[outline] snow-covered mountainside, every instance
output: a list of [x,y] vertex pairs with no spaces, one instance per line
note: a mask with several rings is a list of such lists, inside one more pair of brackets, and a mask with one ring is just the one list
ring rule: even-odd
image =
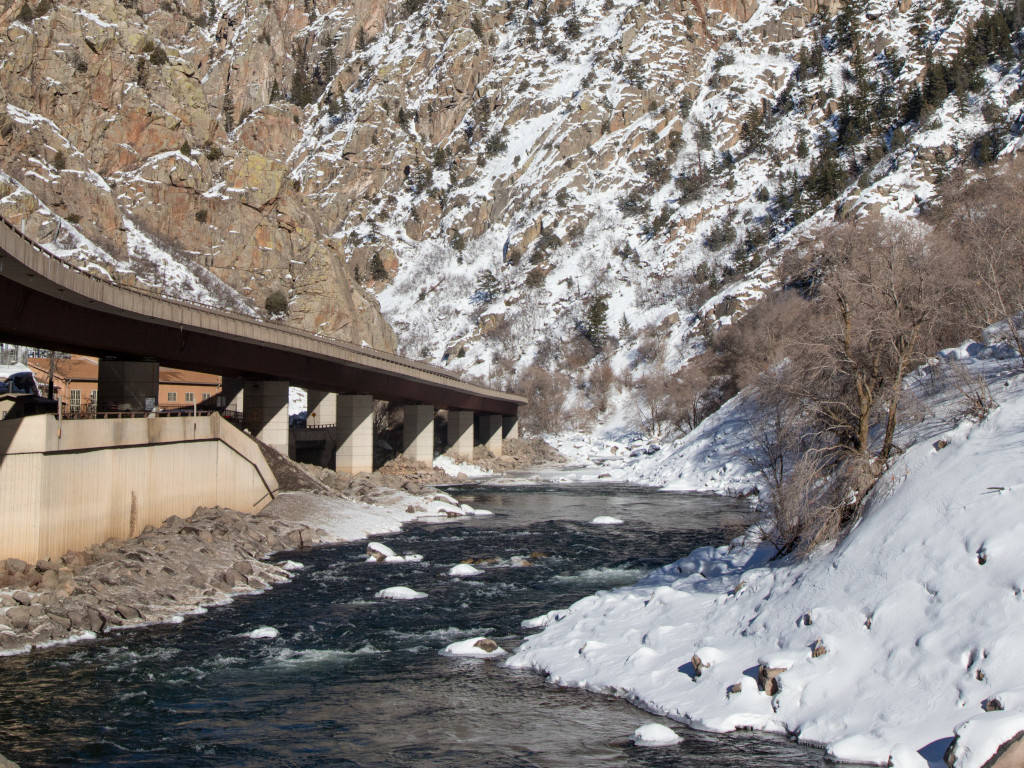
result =
[[[702,347],[703,337],[775,281],[774,255],[833,221],[872,213],[910,219],[935,200],[938,183],[956,167],[1019,148],[1023,92],[1017,53],[974,71],[972,85],[948,86],[936,63],[953,70],[973,40],[978,19],[995,4],[891,1],[817,6],[813,3],[680,4],[578,4],[534,28],[548,43],[537,47],[514,20],[496,28],[495,56],[529,74],[510,92],[507,66],[494,65],[475,86],[489,104],[486,119],[465,119],[463,129],[489,135],[471,173],[431,172],[433,188],[452,208],[443,208],[441,237],[413,237],[391,228],[400,267],[394,282],[381,293],[382,310],[396,328],[404,351],[433,358],[480,377],[530,383],[529,366],[544,368],[552,379],[568,372],[560,424],[598,421],[640,422],[616,396],[639,376],[676,369]],[[421,192],[413,186],[397,197],[397,210],[419,211]]]
[[[984,420],[964,419],[962,390],[952,382],[936,383],[935,364],[916,373],[911,386],[921,399],[921,417],[901,435],[911,445],[876,486],[862,520],[842,541],[802,561],[773,560],[774,547],[743,538],[726,547],[702,549],[651,574],[636,585],[585,598],[524,643],[509,663],[546,672],[558,683],[611,692],[696,727],[718,731],[753,727],[787,734],[823,747],[840,760],[900,766],[938,765],[957,731],[954,766],[980,768],[1002,742],[1024,729],[1024,664],[1018,650],[1024,617],[1019,547],[1024,469],[1020,448],[1024,425],[1024,382],[1020,358],[1002,342],[991,345],[969,343],[942,356],[960,362],[975,381],[984,381],[999,405]],[[665,467],[720,469],[722,461],[707,444],[698,439],[665,450],[671,461],[649,456],[620,459],[619,471],[672,480]],[[736,419],[725,410],[707,421]]]
[[379,347],[400,349],[499,383],[559,385],[565,422],[613,418],[633,376],[676,368],[702,346],[703,336],[775,281],[773,254],[832,220],[871,211],[913,217],[954,167],[987,162],[1021,143],[1020,2],[995,18],[996,0],[589,0],[462,0],[248,1],[234,0],[6,0],[0,11],[0,168],[118,261],[125,261],[135,231],[178,260],[204,266],[258,309],[282,310],[295,325]]

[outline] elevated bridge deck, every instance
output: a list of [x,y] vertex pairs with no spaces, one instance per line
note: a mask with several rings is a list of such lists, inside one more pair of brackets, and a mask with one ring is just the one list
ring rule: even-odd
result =
[[15,227],[0,217],[0,338],[8,342],[91,355],[157,360],[166,365],[242,379],[287,381],[293,385],[332,393],[368,395],[393,402],[430,404],[435,407],[514,416],[526,398],[467,382],[443,368],[268,322],[262,322],[202,305],[166,298],[125,286],[77,268],[22,235]]

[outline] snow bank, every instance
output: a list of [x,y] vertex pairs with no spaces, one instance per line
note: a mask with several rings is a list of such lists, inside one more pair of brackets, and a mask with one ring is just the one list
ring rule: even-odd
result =
[[991,756],[1002,746],[1024,731],[1024,712],[990,712],[970,719],[956,728],[956,738],[951,751],[954,765],[958,768],[983,768]]
[[458,477],[460,474],[469,477],[483,477],[493,475],[491,471],[475,465],[458,462],[446,455],[441,455],[434,458],[433,463],[433,467],[441,470],[454,477]]
[[546,436],[545,440],[562,453],[570,462],[584,464],[585,468],[577,471],[578,479],[638,483],[659,486],[667,490],[711,491],[730,494],[748,491],[758,485],[760,478],[755,469],[746,459],[751,441],[750,429],[756,414],[756,405],[748,395],[742,394],[733,398],[689,433],[667,442],[653,441],[634,434],[617,439],[614,434],[607,437],[578,435]]
[[[799,735],[800,741],[826,747],[836,760],[921,766],[920,750],[936,767],[960,723],[957,766],[981,766],[999,743],[1024,728],[1024,660],[1018,641],[1024,634],[1024,564],[1019,555],[1024,526],[1024,384],[1019,360],[999,363],[964,346],[974,371],[984,373],[1001,405],[980,423],[959,420],[955,396],[939,393],[923,400],[930,408],[914,433],[915,441],[880,482],[863,518],[844,541],[803,561],[773,561],[771,548],[741,538],[728,546],[700,549],[631,586],[581,599],[555,621],[537,620],[545,629],[525,641],[508,665],[547,672],[555,683],[626,695],[648,710],[714,732],[751,728]],[[996,698],[1004,713],[983,713],[982,705]],[[710,656],[698,675],[691,662],[694,654]],[[770,679],[764,692],[758,682],[759,667]],[[692,454],[683,466],[694,467]]]

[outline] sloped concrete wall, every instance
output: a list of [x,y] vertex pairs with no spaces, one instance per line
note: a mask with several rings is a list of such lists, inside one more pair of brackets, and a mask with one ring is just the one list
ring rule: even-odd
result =
[[250,513],[265,507],[277,489],[277,481],[255,442],[218,416],[66,421],[60,424],[51,414],[0,422],[0,558],[17,557],[32,563],[114,538],[127,538],[139,534],[146,525],[158,525],[173,514],[188,516],[198,506],[223,506]]

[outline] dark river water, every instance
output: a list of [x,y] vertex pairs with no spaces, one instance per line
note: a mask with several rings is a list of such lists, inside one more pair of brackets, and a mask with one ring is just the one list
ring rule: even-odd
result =
[[[534,673],[510,670],[494,662],[446,657],[438,652],[453,640],[485,634],[511,650],[524,638],[520,621],[561,607],[597,590],[633,582],[647,570],[671,561],[697,546],[721,542],[747,520],[745,509],[734,500],[613,486],[509,488],[474,486],[451,489],[462,501],[495,511],[495,517],[408,527],[403,533],[378,539],[397,551],[421,553],[422,563],[366,564],[364,542],[286,554],[307,565],[290,583],[172,625],[116,633],[88,642],[0,660],[0,751],[23,766],[76,765],[159,766],[408,766],[581,768],[611,766],[823,766],[823,753],[754,733],[712,737],[664,720],[683,736],[682,744],[666,748],[637,748],[627,740],[637,725],[657,719],[612,697],[554,687]],[[427,592],[427,599],[408,601],[375,600],[377,590],[399,584]],[[484,576],[464,581],[447,576],[447,568],[467,558],[483,559]],[[262,625],[278,629],[277,638],[253,640],[245,634]],[[612,515],[626,521],[620,526],[589,525],[595,515]]]

